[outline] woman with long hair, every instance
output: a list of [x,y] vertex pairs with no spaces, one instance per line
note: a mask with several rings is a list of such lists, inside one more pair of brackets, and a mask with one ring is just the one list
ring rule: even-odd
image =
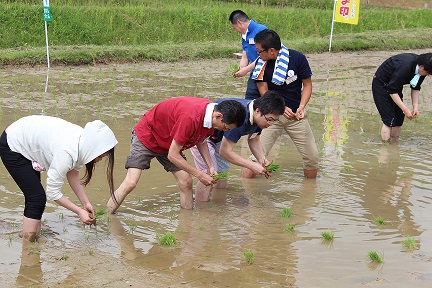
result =
[[[33,115],[19,119],[6,128],[0,138],[0,155],[4,165],[25,196],[25,204],[23,220],[23,238],[34,242],[40,229],[42,215],[44,211],[47,199],[53,200],[58,204],[72,211],[78,215],[83,223],[90,224],[95,223],[94,209],[83,188],[91,181],[96,163],[106,156],[108,159],[107,176],[110,192],[113,196],[114,190],[113,178],[114,156],[114,147],[118,143],[112,130],[99,119],[86,124],[84,128],[59,118],[39,115]],[[81,203],[82,209],[62,194],[61,189],[65,178]],[[46,189],[42,185],[40,171],[47,171]],[[85,165],[86,171],[84,177],[80,180],[79,171]]]

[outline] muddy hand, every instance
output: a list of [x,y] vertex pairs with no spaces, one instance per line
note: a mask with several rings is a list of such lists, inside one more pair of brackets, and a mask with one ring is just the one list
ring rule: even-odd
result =
[[89,212],[89,217],[93,220],[89,223],[90,227],[92,225],[96,226],[96,217]]

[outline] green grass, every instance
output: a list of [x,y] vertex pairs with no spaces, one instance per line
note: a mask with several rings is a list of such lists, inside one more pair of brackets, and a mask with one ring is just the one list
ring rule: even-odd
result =
[[249,264],[253,264],[255,260],[255,252],[249,249],[250,250],[246,250],[243,254],[247,263]]
[[[241,4],[231,1],[193,0],[171,0],[161,1],[139,0],[101,0],[85,1],[60,0],[51,3],[53,22],[48,24],[50,51],[52,64],[88,64],[118,62],[134,62],[146,60],[167,61],[226,58],[241,50],[239,33],[233,30],[228,20],[229,14],[236,9],[242,9],[253,19],[278,32],[284,44],[308,54],[328,51],[333,6],[331,1],[324,2],[319,0],[267,1],[270,5]],[[333,36],[332,51],[361,50],[369,49],[386,50],[423,48],[432,46],[432,23],[430,19],[430,11],[425,9],[409,10],[392,8],[388,9],[375,8],[362,3],[358,25],[335,23]],[[30,65],[45,64],[46,58],[42,3],[36,5],[34,1],[0,1],[0,50],[0,65],[17,64],[25,64]]]
[[379,225],[383,225],[386,224],[385,220],[380,216],[376,217],[373,219],[373,221],[374,223]]
[[284,218],[288,218],[292,216],[293,214],[292,210],[289,208],[283,208],[281,212],[281,216]]
[[408,237],[402,241],[402,244],[403,246],[406,250],[411,251],[417,249],[417,243],[415,239],[411,237]]
[[293,233],[295,229],[296,226],[293,224],[289,224],[288,226],[284,228],[284,232],[289,233]]
[[375,251],[370,251],[368,254],[369,259],[373,262],[376,263],[382,263],[384,259],[384,257],[383,253],[379,253]]
[[177,244],[177,240],[175,236],[170,232],[168,232],[162,235],[158,235],[158,242],[160,245],[167,246],[174,246]]
[[323,240],[330,241],[334,240],[334,233],[330,231],[325,231],[321,233],[321,235],[323,239]]

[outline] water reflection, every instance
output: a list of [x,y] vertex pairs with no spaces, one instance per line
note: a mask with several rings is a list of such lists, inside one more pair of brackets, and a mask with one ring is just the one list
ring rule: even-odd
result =
[[[281,165],[281,171],[270,178],[241,179],[239,167],[232,167],[229,179],[229,189],[213,189],[211,202],[199,204],[194,211],[180,210],[175,180],[157,165],[149,170],[118,212],[92,229],[79,225],[74,217],[52,203],[48,204],[44,223],[46,243],[35,247],[24,247],[18,237],[12,237],[12,249],[6,245],[11,234],[21,229],[3,223],[20,223],[22,196],[4,168],[0,165],[0,211],[4,220],[0,225],[0,246],[2,265],[0,279],[7,287],[65,285],[84,281],[80,273],[89,262],[102,266],[100,276],[104,278],[117,272],[118,267],[133,271],[158,271],[157,278],[177,279],[170,284],[175,287],[355,287],[367,285],[386,285],[390,287],[428,287],[432,285],[430,266],[432,255],[432,210],[432,166],[430,138],[431,97],[420,98],[423,115],[417,121],[404,124],[404,135],[398,146],[382,145],[379,137],[380,122],[369,91],[370,77],[375,72],[362,64],[348,69],[325,64],[325,72],[315,71],[314,77],[328,81],[316,81],[315,92],[308,105],[309,119],[321,155],[319,176],[316,180],[304,179],[301,169],[302,161],[289,137],[280,137],[269,158]],[[119,142],[116,152],[115,185],[119,185],[125,176],[124,161],[128,154],[131,128],[146,110],[167,97],[189,94],[215,99],[221,97],[243,97],[245,83],[240,79],[233,81],[228,72],[219,67],[229,67],[230,59],[219,62],[179,65],[158,64],[120,65],[93,67],[53,67],[44,112],[81,124],[99,117],[112,128]],[[0,126],[4,127],[19,117],[40,112],[46,70],[12,68],[0,70],[1,101]],[[92,203],[103,207],[109,196],[102,169],[96,169],[94,180],[86,190]],[[158,244],[157,236],[168,232],[173,233],[180,243],[174,247],[163,247]],[[372,250],[385,253],[384,264],[371,270],[367,254]],[[414,237],[419,245],[417,250],[404,252],[401,243],[407,236]],[[322,245],[321,233],[329,229],[336,235],[331,245]],[[256,256],[254,265],[247,264],[243,255],[246,249],[254,250]],[[93,259],[121,259],[116,269]],[[58,261],[63,252],[79,255],[79,260]],[[284,218],[279,214],[283,208],[291,208],[294,214],[291,218]],[[380,215],[384,220],[384,225],[375,224],[372,220]],[[196,65],[212,71],[196,74]],[[249,155],[248,149],[237,147],[245,157]],[[292,233],[283,231],[290,225],[296,225]],[[348,59],[332,58],[336,64]],[[428,82],[424,88],[427,92],[432,84]],[[66,186],[64,194],[73,195]],[[350,71],[362,71],[361,76]],[[66,220],[59,220],[62,212]]]
[[41,265],[39,243],[32,243],[24,239],[22,243],[22,251],[21,262],[18,275],[16,279],[16,282],[19,287],[32,287],[41,285],[43,282],[43,275]]

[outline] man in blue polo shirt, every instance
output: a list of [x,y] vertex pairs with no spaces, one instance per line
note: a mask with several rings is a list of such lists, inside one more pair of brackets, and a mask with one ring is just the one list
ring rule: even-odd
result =
[[[228,172],[230,168],[230,163],[252,170],[255,174],[265,175],[267,179],[269,175],[266,171],[266,167],[270,164],[265,157],[264,150],[260,140],[260,136],[262,129],[267,128],[278,121],[279,117],[284,114],[285,106],[284,99],[275,91],[269,91],[261,97],[255,100],[230,98],[216,101],[218,103],[228,100],[235,100],[241,103],[246,109],[246,118],[244,123],[236,128],[228,131],[217,131],[208,139],[206,140],[209,148],[213,163],[218,173],[224,172]],[[256,162],[243,158],[234,151],[234,146],[243,135],[248,135],[248,144],[252,153],[257,160]],[[202,183],[198,182],[195,189],[195,201],[209,201],[212,186],[206,186]],[[197,169],[207,172],[208,168],[195,146],[191,150]],[[220,188],[227,188],[227,178],[217,180],[215,187]]]
[[[230,15],[229,20],[233,29],[242,34],[242,57],[239,64],[240,68],[244,68],[257,59],[259,55],[256,50],[254,39],[255,35],[259,32],[267,28],[266,26],[261,24],[257,23],[249,18],[243,11],[239,10],[234,10]],[[255,81],[249,77],[247,84],[247,87],[245,95],[245,99],[255,99],[260,97]]]

